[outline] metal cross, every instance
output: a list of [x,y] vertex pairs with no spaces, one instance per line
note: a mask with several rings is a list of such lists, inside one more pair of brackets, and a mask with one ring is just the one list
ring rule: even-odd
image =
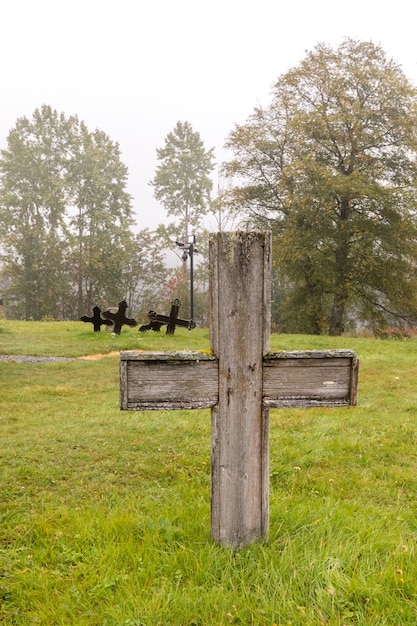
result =
[[142,325],[139,329],[140,332],[149,330],[158,331],[163,325],[167,325],[166,334],[174,334],[176,326],[184,327],[190,330],[196,327],[196,326],[193,320],[186,320],[177,318],[181,304],[179,299],[174,299],[171,304],[171,308],[169,316],[166,316],[158,314],[154,311],[149,311],[148,315],[150,322],[146,325]]

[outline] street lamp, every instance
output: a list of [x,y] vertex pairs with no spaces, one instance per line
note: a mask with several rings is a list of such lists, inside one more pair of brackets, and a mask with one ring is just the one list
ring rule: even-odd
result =
[[188,235],[187,242],[182,242],[176,241],[176,245],[183,250],[182,259],[185,263],[189,256],[190,260],[190,320],[194,320],[194,310],[193,287],[193,259],[194,253],[198,253],[198,250],[194,247],[196,239],[195,235]]

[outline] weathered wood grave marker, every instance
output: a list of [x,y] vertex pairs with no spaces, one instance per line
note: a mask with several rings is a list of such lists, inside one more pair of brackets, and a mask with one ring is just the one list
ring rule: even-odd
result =
[[267,539],[269,518],[269,407],[353,406],[356,402],[358,361],[354,352],[348,350],[269,352],[270,324],[270,293],[271,237],[269,233],[217,233],[210,241],[210,328],[212,355],[201,352],[122,352],[120,364],[121,383],[120,390],[121,408],[127,410],[212,408],[211,527],[213,540],[229,546],[243,546],[258,538]]
[[152,310],[148,312],[149,323],[140,327],[139,332],[151,330],[158,332],[163,325],[167,325],[166,334],[174,334],[176,326],[185,327],[191,330],[196,327],[194,320],[186,320],[178,318],[179,309],[181,304],[179,299],[174,299],[171,304],[171,308],[169,316],[161,315]]

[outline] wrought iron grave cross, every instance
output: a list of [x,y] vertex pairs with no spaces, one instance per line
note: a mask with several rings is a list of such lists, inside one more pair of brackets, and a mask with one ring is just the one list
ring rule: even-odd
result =
[[103,316],[114,324],[113,331],[115,334],[120,335],[123,324],[132,327],[138,326],[136,319],[126,317],[126,311],[128,307],[127,303],[124,299],[123,301],[119,302],[117,309],[113,308],[107,309],[103,312]]
[[93,316],[83,316],[79,319],[84,322],[93,324],[94,332],[100,332],[101,329],[101,325],[111,326],[114,323],[110,320],[101,318],[101,310],[98,306],[94,306],[92,310],[93,310]]
[[269,352],[270,303],[271,233],[248,232],[221,233],[212,237],[210,243],[210,327],[212,355],[201,352],[120,352],[120,409],[128,410],[212,408],[211,517],[212,539],[228,546],[243,546],[258,538],[267,539],[269,519],[269,408],[328,406],[347,406],[356,404],[358,361],[354,352],[348,350]]
[[160,315],[154,311],[149,311],[148,315],[150,322],[146,325],[142,325],[139,329],[140,332],[150,330],[159,331],[162,325],[167,325],[166,334],[174,334],[176,326],[186,327],[190,330],[194,329],[196,325],[193,320],[186,320],[178,318],[179,309],[181,304],[179,299],[174,299],[171,304],[171,308],[169,316]]

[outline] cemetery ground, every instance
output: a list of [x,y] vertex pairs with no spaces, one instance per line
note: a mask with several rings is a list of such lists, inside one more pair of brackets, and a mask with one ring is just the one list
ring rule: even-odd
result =
[[[223,547],[210,540],[210,410],[129,412],[119,410],[119,351],[127,349],[172,350],[209,350],[209,331],[179,329],[171,336],[123,328],[120,337],[104,331],[97,333],[81,322],[16,322],[0,320],[0,354],[72,357],[54,362],[0,362],[0,623],[6,625],[137,626],[298,625],[416,625],[417,617],[417,341],[277,335],[271,336],[271,350],[348,348],[356,351],[360,361],[358,407],[271,410],[270,437],[270,525],[268,545],[258,542],[238,551]],[[108,358],[83,360],[78,357],[111,354]]]

